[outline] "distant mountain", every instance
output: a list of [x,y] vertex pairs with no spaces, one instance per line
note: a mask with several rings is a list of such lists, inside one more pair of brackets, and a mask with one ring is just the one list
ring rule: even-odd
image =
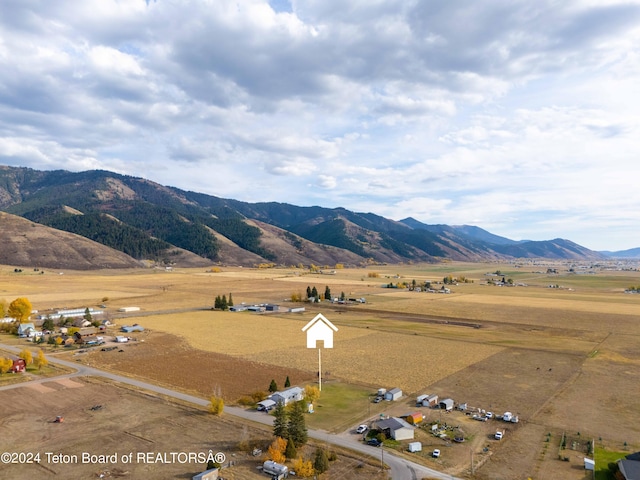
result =
[[597,252],[607,257],[613,258],[628,259],[640,259],[640,248],[633,248],[628,250],[616,251],[603,251]]
[[541,257],[553,258],[596,259],[602,256],[567,240],[558,239],[546,242],[516,242],[473,226],[426,225],[411,218],[398,222],[370,213],[356,213],[343,208],[301,207],[277,202],[249,203],[166,187],[144,179],[102,171],[71,172],[63,171],[38,171],[32,169],[0,166],[0,209],[52,228],[76,234],[124,253],[136,260],[192,264],[195,257],[203,262],[248,265],[267,263],[286,265],[314,263],[320,265],[414,262],[434,262],[443,259],[470,261]]

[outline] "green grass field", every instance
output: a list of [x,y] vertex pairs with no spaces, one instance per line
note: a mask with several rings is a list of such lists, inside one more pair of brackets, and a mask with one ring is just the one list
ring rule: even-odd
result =
[[595,448],[595,453],[594,457],[595,461],[595,480],[612,480],[615,478],[608,466],[611,463],[625,457],[629,452],[610,451],[603,448]]
[[370,412],[373,416],[382,408],[371,402],[371,394],[375,393],[371,389],[341,382],[332,382],[323,384],[320,398],[314,406],[315,413],[306,416],[308,428],[317,428],[333,432],[343,431],[361,420],[364,412]]

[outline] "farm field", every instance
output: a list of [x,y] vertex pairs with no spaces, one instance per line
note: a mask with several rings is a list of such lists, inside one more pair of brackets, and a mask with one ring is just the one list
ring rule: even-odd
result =
[[[40,464],[0,464],[0,477],[8,479],[48,479],[55,477],[71,480],[93,478],[149,478],[162,479],[189,478],[206,469],[206,462],[186,461],[184,454],[207,455],[209,451],[224,453],[228,462],[233,461],[234,465],[223,470],[224,478],[232,480],[257,480],[268,478],[255,469],[261,464],[261,457],[254,457],[245,450],[256,447],[266,450],[272,439],[270,431],[223,417],[215,417],[200,409],[184,406],[95,379],[83,380],[76,378],[43,383],[0,392],[2,435],[0,439],[0,449],[4,452],[24,452],[41,453]],[[345,479],[380,479],[378,466],[372,466],[355,457],[339,454],[329,471]],[[133,461],[125,463],[120,459],[131,452]],[[52,423],[59,414],[65,419],[62,423]],[[83,453],[106,458],[88,457],[83,463]],[[105,457],[116,454],[115,461]],[[56,458],[68,460],[56,462]],[[68,457],[54,457],[61,454]],[[312,455],[312,450],[304,454]]]
[[[82,355],[63,354],[93,366],[113,370],[206,397],[220,390],[228,403],[267,387],[273,378],[281,388],[287,375],[293,384],[313,383],[317,380],[318,351],[306,348],[302,327],[318,313],[322,313],[337,326],[334,348],[322,350],[323,379],[328,384],[342,385],[363,405],[360,420],[352,408],[340,407],[339,396],[320,399],[321,409],[344,410],[344,414],[313,418],[315,428],[350,428],[380,411],[364,402],[366,392],[399,386],[409,396],[399,404],[380,407],[385,413],[406,414],[416,393],[434,393],[500,413],[509,410],[521,416],[518,428],[486,456],[482,456],[482,442],[473,443],[478,458],[486,458],[473,478],[579,478],[575,459],[561,463],[546,444],[546,433],[579,432],[586,438],[601,438],[604,447],[620,451],[625,441],[630,451],[640,449],[640,405],[636,400],[640,392],[640,295],[623,294],[626,287],[640,284],[640,272],[600,270],[591,275],[571,275],[561,263],[548,264],[562,273],[546,275],[547,265],[452,264],[380,266],[365,269],[339,269],[332,275],[310,274],[300,269],[225,269],[217,273],[205,270],[78,272],[15,275],[9,268],[0,269],[0,300],[27,296],[38,310],[106,305],[105,316],[121,324],[141,323],[147,330],[119,352],[92,351]],[[211,311],[214,296],[233,293],[234,303],[277,303],[284,307],[305,306],[306,312],[296,314]],[[438,281],[447,275],[467,276],[473,283],[451,285],[452,294],[436,294],[381,287],[391,282]],[[333,296],[366,297],[365,305],[301,304],[284,300],[315,285],[321,294],[328,284]],[[450,449],[466,449],[464,454],[449,455],[438,465],[453,474],[468,473],[470,449],[454,445]],[[525,286],[503,287],[488,285],[485,273],[497,271]],[[140,306],[140,312],[126,315],[116,311],[122,306]]]

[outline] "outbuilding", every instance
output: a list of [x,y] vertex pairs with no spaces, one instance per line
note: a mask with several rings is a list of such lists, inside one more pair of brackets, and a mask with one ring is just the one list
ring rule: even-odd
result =
[[257,403],[257,410],[260,411],[265,411],[267,412],[276,406],[276,402],[271,399],[267,399]]
[[24,359],[20,358],[16,359],[11,360],[13,363],[10,372],[15,373],[20,373],[25,371],[26,369],[26,363]]
[[452,411],[454,407],[454,400],[450,398],[442,399],[439,403],[439,408],[448,411]]
[[423,399],[422,405],[426,407],[434,407],[439,404],[438,403],[438,395],[434,394],[428,394],[424,400]]
[[408,451],[412,453],[418,452],[422,451],[422,446],[421,442],[410,442],[408,445]]
[[414,425],[416,425],[420,423],[424,420],[423,414],[420,412],[415,412],[408,415],[407,415],[406,419],[407,423]]
[[425,394],[422,395],[419,395],[416,399],[416,406],[423,406],[423,401],[429,396]]
[[387,437],[400,441],[401,440],[409,440],[414,438],[414,433],[415,427],[414,427],[400,418],[394,417],[376,422],[377,428],[383,431]]
[[399,388],[393,388],[385,393],[385,400],[390,401],[394,401],[399,400],[402,396],[402,390]]

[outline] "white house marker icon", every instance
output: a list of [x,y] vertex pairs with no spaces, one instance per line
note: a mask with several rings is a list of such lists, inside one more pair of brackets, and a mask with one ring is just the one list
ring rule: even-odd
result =
[[325,317],[319,313],[306,326],[302,328],[302,331],[307,333],[307,348],[316,348],[317,342],[322,339],[325,348],[333,348],[333,333],[339,329]]

